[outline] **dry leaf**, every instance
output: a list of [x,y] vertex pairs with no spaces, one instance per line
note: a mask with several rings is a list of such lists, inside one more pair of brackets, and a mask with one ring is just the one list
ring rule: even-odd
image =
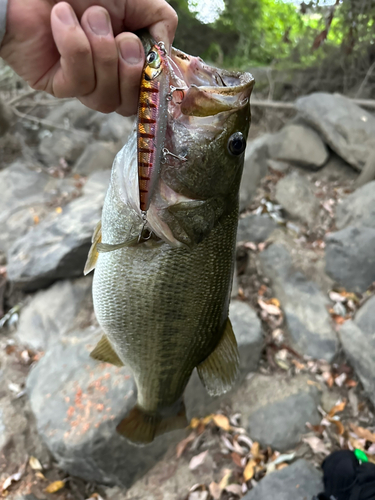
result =
[[227,417],[221,414],[217,414],[212,416],[212,420],[213,420],[216,426],[226,431],[228,431],[232,428]]
[[338,433],[340,436],[344,434],[345,430],[344,425],[338,420],[333,419],[329,419],[329,421],[335,425],[337,429]]
[[190,460],[189,467],[190,470],[195,470],[200,466],[202,465],[208,453],[208,450],[205,451],[195,456]]
[[44,491],[47,493],[54,493],[58,491],[63,488],[64,488],[65,484],[65,481],[58,480],[49,484],[45,489]]
[[62,211],[62,207],[58,207],[55,209],[56,213],[61,214],[63,210]]
[[250,452],[253,458],[256,459],[259,455],[259,453],[260,447],[258,442],[254,442],[251,448]]
[[207,416],[202,419],[201,418],[201,423],[205,426],[212,421],[213,415],[211,414]]
[[360,438],[366,439],[366,440],[372,442],[370,443],[375,443],[375,433],[373,433],[367,429],[360,427],[356,426],[352,423],[350,423],[350,427],[356,435]]
[[232,452],[231,455],[233,461],[238,467],[242,467],[242,461],[241,456],[237,453],[236,452]]
[[288,465],[288,464],[284,462],[282,463],[281,463],[276,466],[276,470],[281,470],[289,466]]
[[215,482],[211,482],[209,486],[209,491],[214,500],[219,500],[221,495],[222,490],[220,487],[220,485]]
[[35,474],[36,477],[44,481],[47,481],[47,478],[39,471],[38,470]]
[[196,429],[199,425],[200,423],[200,419],[196,418],[192,418],[190,422],[190,426],[192,429]]
[[261,308],[266,312],[271,315],[277,316],[281,315],[281,311],[279,307],[271,303],[272,304],[270,304],[266,302],[261,299],[258,299],[258,303]]
[[194,440],[196,436],[194,432],[192,432],[189,436],[182,440],[176,447],[176,457],[179,459],[185,450],[188,444]]
[[32,456],[30,456],[29,460],[29,464],[32,469],[38,471],[42,471],[43,469],[43,468],[38,459]]
[[219,484],[221,490],[225,489],[229,482],[229,480],[232,474],[232,471],[227,469],[227,471],[224,475]]
[[330,453],[327,449],[325,445],[322,440],[315,436],[311,436],[309,437],[303,438],[303,441],[307,443],[311,448],[314,453],[321,453],[327,455]]
[[243,475],[245,482],[246,482],[253,478],[255,472],[255,468],[256,464],[255,460],[251,459],[247,464],[244,470]]
[[13,474],[6,479],[3,484],[1,489],[3,493],[4,492],[10,487],[13,482],[18,482],[21,478],[23,474],[23,471],[20,471],[14,474]]
[[225,489],[228,492],[241,497],[242,495],[242,489],[241,485],[232,483],[234,484],[227,485]]
[[345,409],[346,405],[346,400],[344,400],[333,407],[330,411],[328,415],[328,418],[331,418],[336,415],[336,413],[342,412]]

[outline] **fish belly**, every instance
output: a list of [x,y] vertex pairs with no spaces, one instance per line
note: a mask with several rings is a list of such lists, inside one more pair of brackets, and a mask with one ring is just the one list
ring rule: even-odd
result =
[[95,271],[93,287],[94,308],[99,322],[122,361],[132,369],[138,389],[138,404],[148,411],[156,411],[171,406],[180,398],[194,368],[209,356],[219,342],[228,313],[230,291],[232,279],[238,211],[236,206],[231,214],[224,216],[206,239],[192,249],[171,247],[165,243],[149,243],[100,254]]

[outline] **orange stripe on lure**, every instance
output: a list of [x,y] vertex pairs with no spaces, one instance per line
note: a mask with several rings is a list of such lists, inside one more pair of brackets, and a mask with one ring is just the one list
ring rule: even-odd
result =
[[167,97],[170,90],[169,73],[166,50],[163,43],[159,42],[152,47],[148,53],[142,75],[138,109],[137,140],[138,178],[139,184],[140,208],[144,217],[149,207],[156,186],[160,171],[160,165],[163,158],[163,150],[166,132],[168,105]]

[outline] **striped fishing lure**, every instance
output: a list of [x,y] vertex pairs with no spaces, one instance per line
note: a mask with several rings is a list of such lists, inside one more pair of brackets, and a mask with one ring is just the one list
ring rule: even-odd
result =
[[167,55],[163,42],[159,42],[152,47],[148,53],[142,75],[138,109],[137,143],[138,149],[138,172],[140,203],[140,208],[145,218],[152,196],[156,186],[160,170],[160,164],[163,158],[163,152],[166,130],[168,106],[168,96],[170,89]]

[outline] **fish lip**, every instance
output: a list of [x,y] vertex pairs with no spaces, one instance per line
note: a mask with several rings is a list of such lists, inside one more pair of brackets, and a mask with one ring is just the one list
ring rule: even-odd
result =
[[176,86],[182,86],[182,81],[185,88],[184,96],[182,101],[180,110],[183,115],[194,116],[211,116],[224,111],[229,111],[241,108],[248,104],[255,81],[251,73],[247,72],[231,71],[214,67],[207,64],[199,57],[189,55],[178,49],[172,47],[170,57],[173,79],[177,82]]

